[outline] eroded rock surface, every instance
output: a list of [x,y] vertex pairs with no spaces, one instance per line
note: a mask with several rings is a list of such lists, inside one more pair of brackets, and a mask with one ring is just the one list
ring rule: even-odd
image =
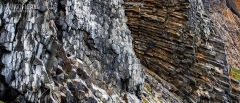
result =
[[[150,71],[158,75],[162,80],[158,80],[155,76],[147,75],[159,81],[166,81],[163,86],[169,91],[168,95],[173,94],[173,97],[177,97],[180,102],[239,102],[240,92],[240,82],[230,76],[231,68],[239,68],[239,37],[239,19],[237,16],[239,11],[237,10],[239,5],[238,0],[157,0],[125,0],[126,12],[128,19],[128,23],[134,39],[134,48],[143,65]],[[147,78],[146,81],[147,85],[151,85],[154,80],[149,83]],[[169,100],[169,98],[162,98],[165,96],[158,96],[164,100]],[[230,6],[227,6],[228,1],[232,3]],[[164,94],[164,91],[159,91],[159,93]],[[170,98],[170,101],[174,101],[174,98]],[[153,85],[151,88],[159,87]],[[156,99],[149,99],[152,100],[156,102]],[[153,95],[154,98],[157,95]]]
[[[16,95],[10,95],[3,97],[7,92],[1,93],[3,98],[11,97],[17,99],[9,99],[17,102],[64,102],[72,103],[79,102],[90,102],[88,103],[104,102],[139,101],[144,79],[143,69],[135,55],[132,46],[132,38],[126,24],[125,12],[122,6],[123,0],[34,0],[24,0],[12,1],[4,0],[0,6],[1,22],[1,33],[0,37],[1,51],[1,74],[4,78],[1,82],[12,90],[16,90]],[[24,8],[14,9],[11,5],[19,5]],[[27,9],[28,5],[35,6]]]
[[[1,60],[0,67],[1,71],[0,80],[0,100],[11,102],[44,102],[83,103],[81,102],[94,103],[100,102],[107,103],[137,103],[141,102],[148,103],[174,103],[217,102],[236,103],[240,102],[240,82],[230,74],[231,68],[240,69],[239,60],[240,55],[239,40],[239,29],[240,25],[239,12],[239,0],[233,0],[14,0],[2,0],[0,7],[0,56]],[[142,63],[145,67],[145,72],[143,68]],[[135,57],[134,49],[136,53]]]

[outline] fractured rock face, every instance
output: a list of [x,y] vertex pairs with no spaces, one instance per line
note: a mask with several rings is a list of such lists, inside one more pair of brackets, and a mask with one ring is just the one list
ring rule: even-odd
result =
[[[164,80],[158,80],[161,84],[161,81],[167,81],[163,87],[172,92],[167,95],[173,94],[179,96],[180,101],[185,102],[239,102],[239,82],[236,81],[232,84],[229,72],[232,67],[239,68],[238,43],[239,19],[236,15],[231,12],[227,5],[225,0],[146,0],[125,0],[126,12],[128,19],[128,25],[132,33],[134,40],[134,49],[138,57],[147,70],[155,73]],[[173,98],[163,98],[163,95],[161,99],[168,101],[173,101]],[[146,83],[147,85],[151,85],[153,83]],[[165,94],[161,90],[160,93]],[[233,4],[232,7],[236,5],[237,4]],[[153,85],[152,88],[157,87]]]
[[[69,103],[84,102],[95,103],[100,102],[113,103],[166,102],[180,103],[183,102],[239,102],[240,93],[239,82],[235,78],[230,75],[231,68],[240,68],[239,57],[239,2],[236,0],[124,0],[19,0],[4,0],[0,5],[0,25],[1,29],[0,34],[0,56],[1,60],[0,65],[1,72],[0,79],[0,99],[7,102],[58,102]],[[146,79],[144,76],[145,73],[140,62],[146,67]],[[20,8],[13,8],[14,5],[21,6]]]
[[[20,102],[24,101],[33,102],[88,102],[93,103],[101,101],[106,102],[117,102],[124,101],[124,95],[133,95],[134,98],[128,97],[137,101],[141,93],[144,77],[142,67],[135,55],[132,46],[132,38],[126,24],[125,12],[122,6],[123,2],[122,0],[74,0],[48,0],[44,1],[30,0],[20,2],[25,5],[32,4],[39,8],[28,9],[24,7],[17,10],[5,7],[1,8],[1,27],[2,27],[0,39],[1,49],[1,60],[3,67],[1,67],[1,73],[5,78],[4,83],[19,92],[15,102]],[[17,2],[5,1],[2,3],[13,4]]]

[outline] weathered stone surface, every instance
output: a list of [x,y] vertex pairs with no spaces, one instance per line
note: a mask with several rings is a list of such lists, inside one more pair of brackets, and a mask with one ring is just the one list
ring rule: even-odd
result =
[[[143,86],[144,76],[143,68],[134,53],[132,46],[132,38],[126,24],[125,13],[122,0],[103,0],[43,0],[19,0],[18,2],[6,1],[2,2],[0,11],[1,15],[1,33],[0,37],[1,51],[1,74],[5,79],[1,80],[3,89],[0,96],[2,99],[8,90],[17,91],[15,95],[8,95],[16,102],[61,102],[65,103],[86,102],[92,103],[99,102],[113,102],[124,101],[124,95],[132,95],[134,101],[139,101],[141,92]],[[15,10],[9,5],[3,5],[8,4],[18,5],[18,3],[22,3],[22,7]],[[29,4],[37,6],[37,8],[25,8]],[[12,88],[6,90],[4,88]]]
[[[163,86],[173,94],[181,97],[177,99],[181,102],[239,102],[239,82],[237,81],[232,84],[230,76],[230,71],[232,67],[236,68],[240,68],[238,43],[239,27],[240,27],[238,15],[238,8],[239,3],[238,0],[159,0],[125,0],[126,12],[128,19],[128,23],[134,39],[134,48],[138,57],[147,70],[156,73],[161,78],[167,82]],[[162,100],[166,100],[163,96],[159,96]],[[146,84],[148,85],[152,84],[151,82]],[[227,6],[230,1],[231,5]],[[146,83],[150,79],[146,79]],[[152,100],[156,102],[156,98]]]
[[[231,72],[231,68],[240,69],[239,56],[239,29],[240,25],[239,12],[239,0],[2,0],[0,7],[0,69],[1,73],[0,78],[0,100],[8,102],[41,102],[86,103],[125,103],[155,103],[168,102],[172,103],[219,102],[235,103],[240,102],[240,83]],[[145,66],[146,73],[139,61]],[[19,6],[17,9],[12,6]]]

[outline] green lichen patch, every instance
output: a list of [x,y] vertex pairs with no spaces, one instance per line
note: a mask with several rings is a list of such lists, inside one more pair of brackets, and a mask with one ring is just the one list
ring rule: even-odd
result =
[[146,90],[149,92],[151,92],[151,88],[148,86],[146,86]]
[[148,103],[148,100],[145,98],[143,98],[142,101],[144,103]]
[[163,103],[162,102],[161,98],[157,98],[159,103]]
[[239,81],[240,81],[240,70],[236,69],[237,68],[232,68],[231,71],[232,75]]

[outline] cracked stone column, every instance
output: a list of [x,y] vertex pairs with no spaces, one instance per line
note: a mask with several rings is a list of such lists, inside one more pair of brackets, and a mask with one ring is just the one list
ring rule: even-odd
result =
[[[139,102],[142,87],[144,79],[144,73],[141,65],[134,53],[132,45],[132,37],[126,23],[125,11],[122,5],[124,0],[25,0],[11,1],[3,0],[0,6],[1,22],[0,42],[1,46],[0,54],[1,58],[1,75],[5,78],[2,81],[4,88],[9,88],[16,95],[8,95],[15,99],[15,102],[25,101],[32,102],[85,102],[109,102],[132,101]],[[23,7],[15,9],[10,5],[17,5]],[[7,96],[1,95],[1,97],[11,101]],[[26,8],[30,6],[35,8]],[[5,93],[6,95],[6,91],[1,91]]]

